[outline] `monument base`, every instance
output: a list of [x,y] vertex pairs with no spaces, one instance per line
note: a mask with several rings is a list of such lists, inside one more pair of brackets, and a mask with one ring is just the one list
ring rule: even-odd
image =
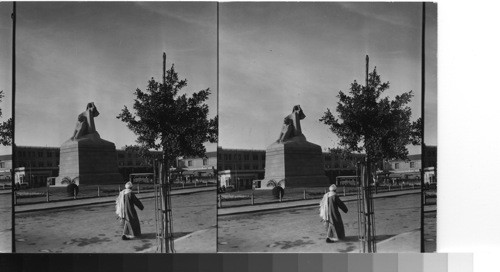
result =
[[261,189],[272,189],[272,187],[266,187],[267,183],[271,180],[278,182],[284,180],[283,188],[288,187],[294,188],[301,187],[329,187],[329,181],[325,174],[324,165],[321,148],[320,146],[306,141],[305,138],[300,137],[281,143],[275,142],[266,149],[266,157],[265,178],[261,182]]
[[66,186],[62,182],[65,177],[75,181],[79,185],[93,185],[120,184],[124,182],[124,179],[118,171],[117,156],[116,149],[114,143],[101,139],[97,133],[75,140],[68,140],[60,147],[60,156],[59,177],[56,178],[56,186]]

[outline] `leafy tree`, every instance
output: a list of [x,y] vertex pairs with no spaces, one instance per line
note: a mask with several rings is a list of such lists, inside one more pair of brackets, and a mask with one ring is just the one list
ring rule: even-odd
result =
[[147,150],[158,150],[163,151],[167,171],[178,156],[204,156],[206,151],[204,143],[209,142],[213,143],[217,141],[218,120],[217,116],[212,119],[208,118],[209,109],[205,102],[211,93],[209,88],[194,93],[189,97],[185,94],[178,94],[187,84],[187,79],[180,80],[173,64],[166,72],[164,83],[151,78],[145,91],[136,88],[133,109],[133,113],[125,106],[117,117],[124,122],[138,136],[136,140],[138,146],[134,149],[142,149],[144,156],[148,156]]
[[[13,125],[12,118],[7,119],[9,120],[0,123],[0,144],[4,146],[8,146],[12,145]],[[1,91],[0,92],[0,102],[2,102],[3,97],[4,99],[4,94],[3,90]],[[0,119],[3,115],[3,113],[1,107],[0,110]]]
[[340,146],[351,152],[364,152],[366,156],[366,170],[367,176],[362,185],[364,193],[365,227],[365,236],[367,241],[368,252],[373,252],[375,248],[373,243],[374,229],[372,225],[373,207],[371,200],[372,164],[392,159],[407,159],[408,154],[407,145],[420,143],[421,135],[421,119],[411,123],[411,109],[408,105],[413,96],[412,91],[398,95],[392,101],[387,97],[382,97],[383,92],[389,88],[389,82],[382,82],[375,68],[367,77],[366,87],[354,81],[351,85],[348,94],[340,91],[336,110],[340,117],[336,118],[328,108],[320,121],[329,126],[331,131],[340,138]]
[[338,96],[339,100],[337,107],[338,119],[328,108],[320,121],[329,126],[331,131],[340,138],[340,146],[350,152],[365,152],[369,162],[377,162],[381,160],[400,159],[407,159],[408,154],[407,145],[420,143],[421,127],[421,119],[411,123],[411,109],[408,105],[413,96],[412,91],[397,95],[392,101],[387,97],[382,97],[382,93],[389,88],[389,82],[382,82],[380,77],[375,68],[368,76],[367,86],[363,86],[355,81],[351,84],[348,94],[340,91]]

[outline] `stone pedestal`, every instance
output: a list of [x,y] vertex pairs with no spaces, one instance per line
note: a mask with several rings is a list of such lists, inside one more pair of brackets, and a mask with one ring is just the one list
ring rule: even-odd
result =
[[62,185],[61,182],[64,177],[68,177],[72,179],[78,177],[78,184],[92,185],[119,184],[123,183],[124,179],[118,171],[117,156],[115,145],[114,143],[101,139],[96,132],[96,134],[87,135],[80,139],[67,141],[60,147],[60,154],[59,177],[56,178],[56,185]]
[[325,174],[324,163],[320,146],[306,141],[304,137],[281,143],[275,142],[266,149],[266,156],[265,177],[261,185],[261,189],[270,189],[273,187],[267,187],[267,182],[272,179],[278,182],[285,179],[285,183],[284,187],[290,187],[294,188],[301,187],[329,187],[329,181]]

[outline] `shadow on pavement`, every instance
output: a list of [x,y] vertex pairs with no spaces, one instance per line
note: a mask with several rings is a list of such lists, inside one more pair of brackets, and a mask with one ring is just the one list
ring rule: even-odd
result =
[[140,237],[137,238],[139,239],[156,239],[156,233],[142,233]]

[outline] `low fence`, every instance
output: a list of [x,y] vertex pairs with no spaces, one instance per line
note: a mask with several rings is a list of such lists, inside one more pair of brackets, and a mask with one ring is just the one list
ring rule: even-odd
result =
[[[40,203],[44,202],[63,201],[86,198],[90,198],[116,196],[118,195],[120,191],[124,189],[124,185],[79,185],[75,195],[75,191],[71,192],[68,192],[67,187],[51,187],[53,186],[25,189],[14,191],[14,204],[18,205]],[[216,186],[216,180],[211,181],[178,183],[173,183],[171,189],[177,189]],[[141,193],[154,192],[154,184],[142,184],[138,183],[134,184],[133,191],[136,193]]]
[[[249,190],[228,192],[219,194],[217,201],[218,208],[224,208],[241,206],[274,203],[284,201],[304,200],[311,199],[321,199],[328,190],[324,188],[286,188],[283,195],[278,197],[274,197],[271,190]],[[385,192],[420,189],[420,184],[405,184],[407,185],[399,184],[401,185],[373,186],[372,189],[374,194]],[[357,195],[358,187],[346,186],[340,186],[336,188],[339,196]]]

